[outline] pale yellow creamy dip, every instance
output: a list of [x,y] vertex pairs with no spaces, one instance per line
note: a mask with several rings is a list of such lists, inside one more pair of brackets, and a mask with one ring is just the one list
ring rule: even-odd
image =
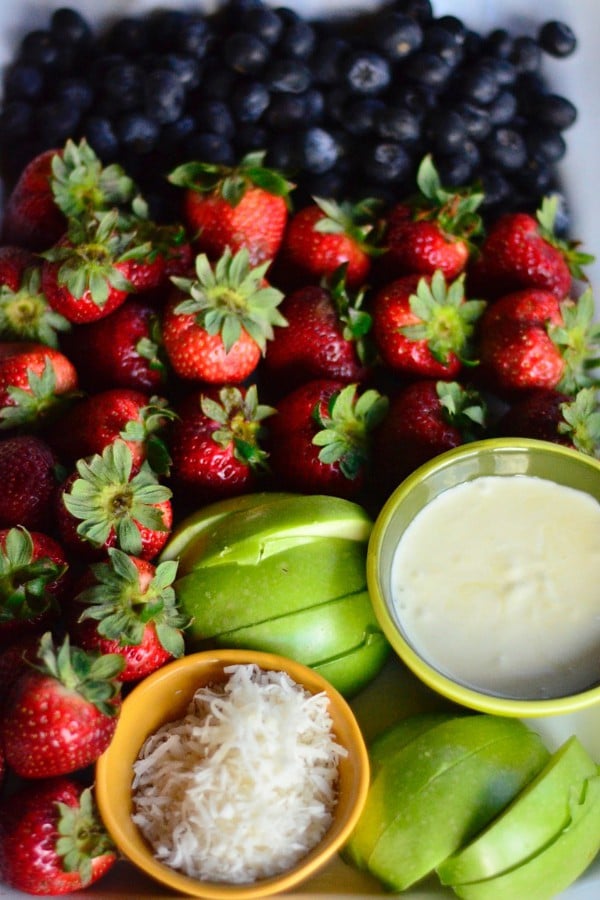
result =
[[394,555],[391,586],[397,615],[409,642],[433,667],[466,685],[491,693],[523,699],[560,696],[589,688],[600,680],[600,504],[589,494],[529,475],[484,476],[448,489],[424,507],[407,528]]

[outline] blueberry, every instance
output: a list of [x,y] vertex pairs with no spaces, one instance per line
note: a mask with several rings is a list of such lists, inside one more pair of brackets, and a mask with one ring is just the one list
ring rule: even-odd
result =
[[244,80],[232,91],[230,98],[231,110],[237,123],[250,123],[257,122],[268,107],[270,102],[270,92],[262,81]]
[[543,126],[539,124],[528,129],[525,134],[526,141],[529,152],[532,156],[544,158],[551,163],[556,163],[563,159],[566,153],[567,147],[565,139],[559,130],[548,126]]
[[397,12],[392,11],[376,17],[371,36],[371,42],[376,49],[393,62],[403,59],[419,48],[423,41],[423,31],[420,24],[413,17]]
[[188,54],[199,60],[205,59],[214,43],[215,36],[207,19],[201,16],[190,14],[182,18],[171,49],[183,53]]
[[493,68],[484,62],[478,62],[464,70],[461,74],[459,81],[459,89],[461,96],[473,102],[484,105],[491,103],[498,95],[500,88]]
[[268,88],[273,91],[291,93],[301,93],[308,89],[313,80],[310,68],[300,60],[288,58],[280,58],[271,62],[264,74],[264,81]]
[[438,109],[428,116],[424,124],[424,130],[425,136],[434,153],[448,154],[455,153],[466,140],[467,132],[465,125],[459,113],[451,109]]
[[21,99],[26,100],[34,100],[41,95],[44,85],[44,77],[39,67],[32,64],[21,62],[17,62],[7,68],[4,77],[4,89],[7,100]]
[[236,129],[235,142],[238,157],[244,156],[248,152],[254,150],[263,150],[268,146],[269,138],[268,130],[264,126],[251,123],[240,123]]
[[164,145],[168,153],[172,150],[180,148],[196,131],[197,127],[196,119],[191,114],[185,114],[173,122],[165,125],[161,130],[161,144]]
[[531,105],[530,110],[531,115],[539,122],[545,125],[556,128],[560,130],[564,130],[572,126],[575,122],[577,118],[577,108],[566,98],[556,94],[547,93],[549,94],[539,95]]
[[218,60],[213,60],[209,62],[204,70],[201,83],[201,93],[203,97],[226,100],[234,88],[238,80],[235,72],[231,69],[223,64]]
[[383,184],[395,182],[403,183],[411,175],[413,168],[412,158],[405,148],[397,142],[391,141],[376,142],[372,147],[367,147],[364,156],[363,169],[366,176],[377,183]]
[[513,128],[503,126],[493,130],[483,145],[484,154],[491,163],[505,170],[514,171],[524,166],[527,159],[527,149],[525,140],[521,134]]
[[198,102],[194,108],[194,112],[200,132],[209,132],[223,137],[230,141],[234,136],[235,132],[235,126],[233,117],[230,108],[224,101],[207,99]]
[[431,0],[396,0],[394,7],[400,12],[410,16],[422,23],[430,21],[433,17],[433,9]]
[[121,144],[128,150],[138,155],[143,155],[148,153],[156,147],[160,131],[156,120],[141,113],[126,113],[117,120],[116,127],[116,133]]
[[257,36],[269,46],[274,46],[279,40],[283,31],[283,22],[275,10],[259,4],[255,6],[253,5],[246,9],[242,10],[239,20],[240,27],[245,31],[251,32]]
[[60,45],[56,37],[48,30],[38,29],[26,33],[21,43],[20,52],[20,56],[22,60],[35,66],[39,66],[43,69],[47,69],[56,68],[58,64],[60,55]]
[[537,157],[530,156],[522,167],[516,171],[515,176],[516,183],[520,186],[523,191],[531,196],[541,196],[547,193],[552,185],[553,180],[551,168],[547,160]]
[[0,117],[0,133],[3,144],[13,140],[20,141],[29,135],[32,129],[34,121],[33,109],[30,103],[23,100],[11,100],[4,104]]
[[191,137],[186,145],[187,157],[192,159],[196,159],[211,163],[232,166],[235,162],[235,156],[231,142],[222,136],[209,132],[205,132]]
[[346,58],[344,68],[344,76],[345,82],[351,90],[359,94],[370,95],[381,93],[391,83],[391,71],[389,62],[382,55],[370,50],[353,49]]
[[240,31],[231,33],[226,39],[223,46],[223,57],[232,70],[245,75],[258,73],[269,60],[270,50],[266,43],[254,35]]
[[450,75],[453,71],[452,66],[441,57],[433,53],[421,50],[410,56],[403,65],[403,71],[406,77],[420,86],[433,89],[438,91],[447,85]]
[[565,23],[557,20],[551,20],[544,23],[541,27],[538,34],[538,42],[541,48],[550,55],[560,58],[566,57],[572,54],[575,50],[577,46],[577,40],[575,35],[571,28]]
[[337,141],[332,133],[320,127],[313,127],[305,130],[299,137],[299,142],[302,166],[309,172],[315,174],[321,174],[333,169],[339,157],[339,149]]
[[283,56],[290,56],[299,59],[308,59],[314,50],[316,43],[316,33],[314,28],[309,22],[298,18],[286,24],[278,43],[278,52]]
[[80,110],[69,102],[61,100],[49,100],[38,107],[35,112],[35,122],[45,142],[50,146],[62,144],[77,131],[80,118]]
[[380,117],[385,116],[386,104],[382,99],[374,97],[357,97],[352,95],[344,109],[342,119],[345,123],[346,130],[354,136],[372,134],[376,131],[376,125]]
[[93,37],[92,29],[87,21],[77,10],[67,7],[59,7],[52,12],[50,20],[50,29],[60,42],[66,42],[77,45],[88,45]]
[[527,36],[521,36],[514,39],[513,48],[510,59],[519,74],[527,72],[538,72],[541,62],[541,52],[540,47],[536,40]]
[[492,125],[496,126],[509,124],[514,118],[516,114],[518,106],[516,96],[510,91],[506,90],[502,90],[488,106],[489,116]]
[[176,121],[182,115],[186,97],[185,91],[178,76],[171,69],[157,69],[147,74],[144,84],[144,110],[147,116],[161,125]]
[[161,60],[162,66],[173,72],[179,80],[183,88],[187,91],[192,90],[198,87],[201,81],[201,69],[199,61],[191,55],[179,52],[170,52],[170,53],[162,55]]
[[125,16],[115,21],[106,34],[105,45],[110,50],[132,56],[139,56],[147,49],[149,39],[147,23],[145,19],[140,17]]
[[490,112],[488,109],[466,100],[462,100],[456,104],[454,108],[460,115],[468,135],[475,141],[481,141],[489,135],[492,127]]
[[147,90],[145,84],[146,76],[141,67],[133,63],[119,62],[111,66],[106,72],[103,87],[103,98],[106,102],[107,110],[118,112],[131,111],[142,107]]
[[453,154],[434,156],[435,165],[443,185],[449,187],[460,187],[468,185],[471,181],[473,176],[473,166],[467,156],[460,153],[453,153]]
[[277,130],[284,130],[294,128],[304,124],[305,116],[305,106],[303,95],[295,94],[276,94],[272,98],[268,109],[265,114],[264,121],[269,128]]
[[301,163],[301,153],[299,140],[296,133],[281,132],[272,135],[268,146],[265,160],[267,165],[284,172],[296,172]]
[[73,105],[77,109],[83,112],[88,110],[93,104],[94,100],[94,92],[92,87],[88,81],[81,77],[70,76],[61,78],[54,83],[52,93],[53,99],[63,101]]
[[509,32],[503,28],[497,28],[490,32],[484,42],[483,47],[486,52],[500,59],[509,60],[512,54],[513,48],[513,38]]
[[480,174],[480,179],[484,196],[482,203],[482,209],[493,207],[497,207],[507,201],[511,193],[511,184],[509,179],[505,173],[493,167],[487,166]]
[[346,39],[338,36],[328,36],[320,39],[310,60],[310,70],[315,83],[326,85],[334,85],[338,82],[341,60],[349,52],[350,44]]
[[450,30],[441,25],[436,21],[424,30],[423,45],[423,49],[428,52],[437,55],[446,62],[449,66],[454,67],[460,63],[464,56],[463,42]]
[[91,115],[82,123],[81,132],[85,137],[98,156],[105,162],[114,160],[118,157],[119,141],[117,135],[114,129],[113,124],[109,118],[96,115]]
[[388,139],[404,144],[412,145],[419,141],[421,134],[421,118],[405,107],[395,105],[383,104],[381,109],[377,112],[375,120],[375,130],[378,136],[384,139]]

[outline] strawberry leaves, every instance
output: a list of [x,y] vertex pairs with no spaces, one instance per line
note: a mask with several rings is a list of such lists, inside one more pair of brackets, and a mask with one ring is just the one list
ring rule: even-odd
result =
[[212,432],[212,439],[221,446],[226,447],[233,443],[234,454],[237,459],[255,469],[267,469],[267,453],[260,447],[260,441],[264,435],[263,420],[277,412],[273,407],[258,403],[257,385],[251,385],[244,394],[235,386],[223,387],[219,392],[219,399],[215,400],[207,395],[202,395],[200,402],[203,413],[211,420],[220,426]]
[[56,827],[58,834],[55,849],[65,871],[78,872],[83,888],[93,880],[92,865],[93,859],[115,851],[115,847],[96,810],[91,789],[86,787],[80,794],[78,807],[59,801],[56,804],[58,816]]
[[256,187],[276,196],[287,199],[294,186],[281,173],[264,165],[265,151],[255,151],[245,155],[236,167],[223,166],[219,164],[195,161],[178,166],[169,174],[168,179],[174,185],[207,194],[218,193],[230,206],[235,207],[240,203],[249,187]]
[[313,444],[320,447],[319,459],[323,464],[330,465],[338,463],[345,477],[351,480],[356,478],[369,459],[370,451],[369,439],[372,431],[383,420],[388,408],[388,399],[375,390],[368,390],[358,395],[358,385],[352,383],[332,395],[324,411],[318,404],[313,411],[313,417],[320,430],[313,436]]

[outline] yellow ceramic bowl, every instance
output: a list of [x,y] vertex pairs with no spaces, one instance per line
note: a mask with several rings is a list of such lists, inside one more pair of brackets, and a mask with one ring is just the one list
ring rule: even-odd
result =
[[[348,839],[364,806],[369,782],[369,764],[367,750],[354,714],[345,700],[322,676],[301,664],[279,655],[245,650],[218,650],[192,654],[167,665],[142,681],[125,699],[114,737],[108,749],[98,761],[96,767],[96,797],[103,821],[120,851],[134,864],[155,880],[184,895],[202,897],[208,900],[249,900],[289,890],[313,874],[330,860]],[[182,717],[196,690],[208,682],[224,679],[223,670],[226,666],[255,664],[264,670],[285,671],[291,679],[312,693],[325,692],[329,698],[329,709],[337,742],[349,751],[339,762],[339,793],[332,824],[321,842],[292,869],[275,877],[243,885],[197,881],[155,860],[150,848],[132,821],[132,767],[146,738],[163,724]]]
[[[445,697],[459,704],[479,711],[528,719],[544,717],[563,717],[581,710],[593,715],[593,724],[587,725],[597,735],[600,731],[600,664],[598,685],[576,694],[549,699],[512,699],[473,689],[443,674],[416,652],[403,631],[402,623],[392,601],[391,576],[392,558],[405,529],[423,507],[444,491],[466,481],[489,475],[532,475],[587,492],[600,501],[600,462],[571,449],[549,442],[524,439],[501,438],[481,440],[447,452],[422,466],[401,483],[387,500],[375,523],[368,550],[368,585],[376,615],[389,641],[402,661],[426,684]],[[571,725],[565,725],[569,734]]]

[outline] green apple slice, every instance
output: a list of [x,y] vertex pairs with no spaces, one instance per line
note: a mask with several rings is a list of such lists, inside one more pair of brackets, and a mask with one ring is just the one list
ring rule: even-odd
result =
[[346,697],[352,697],[379,674],[390,653],[390,645],[381,631],[370,630],[365,632],[364,639],[360,646],[351,649],[338,654],[333,658],[316,663],[312,667],[334,686]]
[[569,823],[571,788],[580,788],[583,782],[596,774],[597,765],[574,735],[553,754],[548,764],[502,814],[479,836],[456,854],[452,855],[439,866],[437,872],[443,884],[454,885],[488,879],[519,865],[552,842]]
[[538,736],[519,721],[481,714],[457,717],[435,725],[394,753],[388,763],[381,765],[371,785],[365,809],[347,846],[350,858],[363,864],[388,888],[403,890],[424,877],[493,819],[547,763],[549,755]]
[[465,900],[506,900],[510,898],[526,898],[530,900],[550,900],[568,888],[588,867],[600,851],[600,776],[596,775],[583,784],[583,789],[572,791],[570,807],[570,822],[549,845],[521,865],[495,877],[472,883],[453,886],[455,893]]
[[382,765],[386,764],[394,755],[411,741],[423,734],[431,728],[456,717],[456,713],[446,712],[432,712],[428,713],[420,713],[410,716],[391,727],[377,737],[369,747],[372,779]]

